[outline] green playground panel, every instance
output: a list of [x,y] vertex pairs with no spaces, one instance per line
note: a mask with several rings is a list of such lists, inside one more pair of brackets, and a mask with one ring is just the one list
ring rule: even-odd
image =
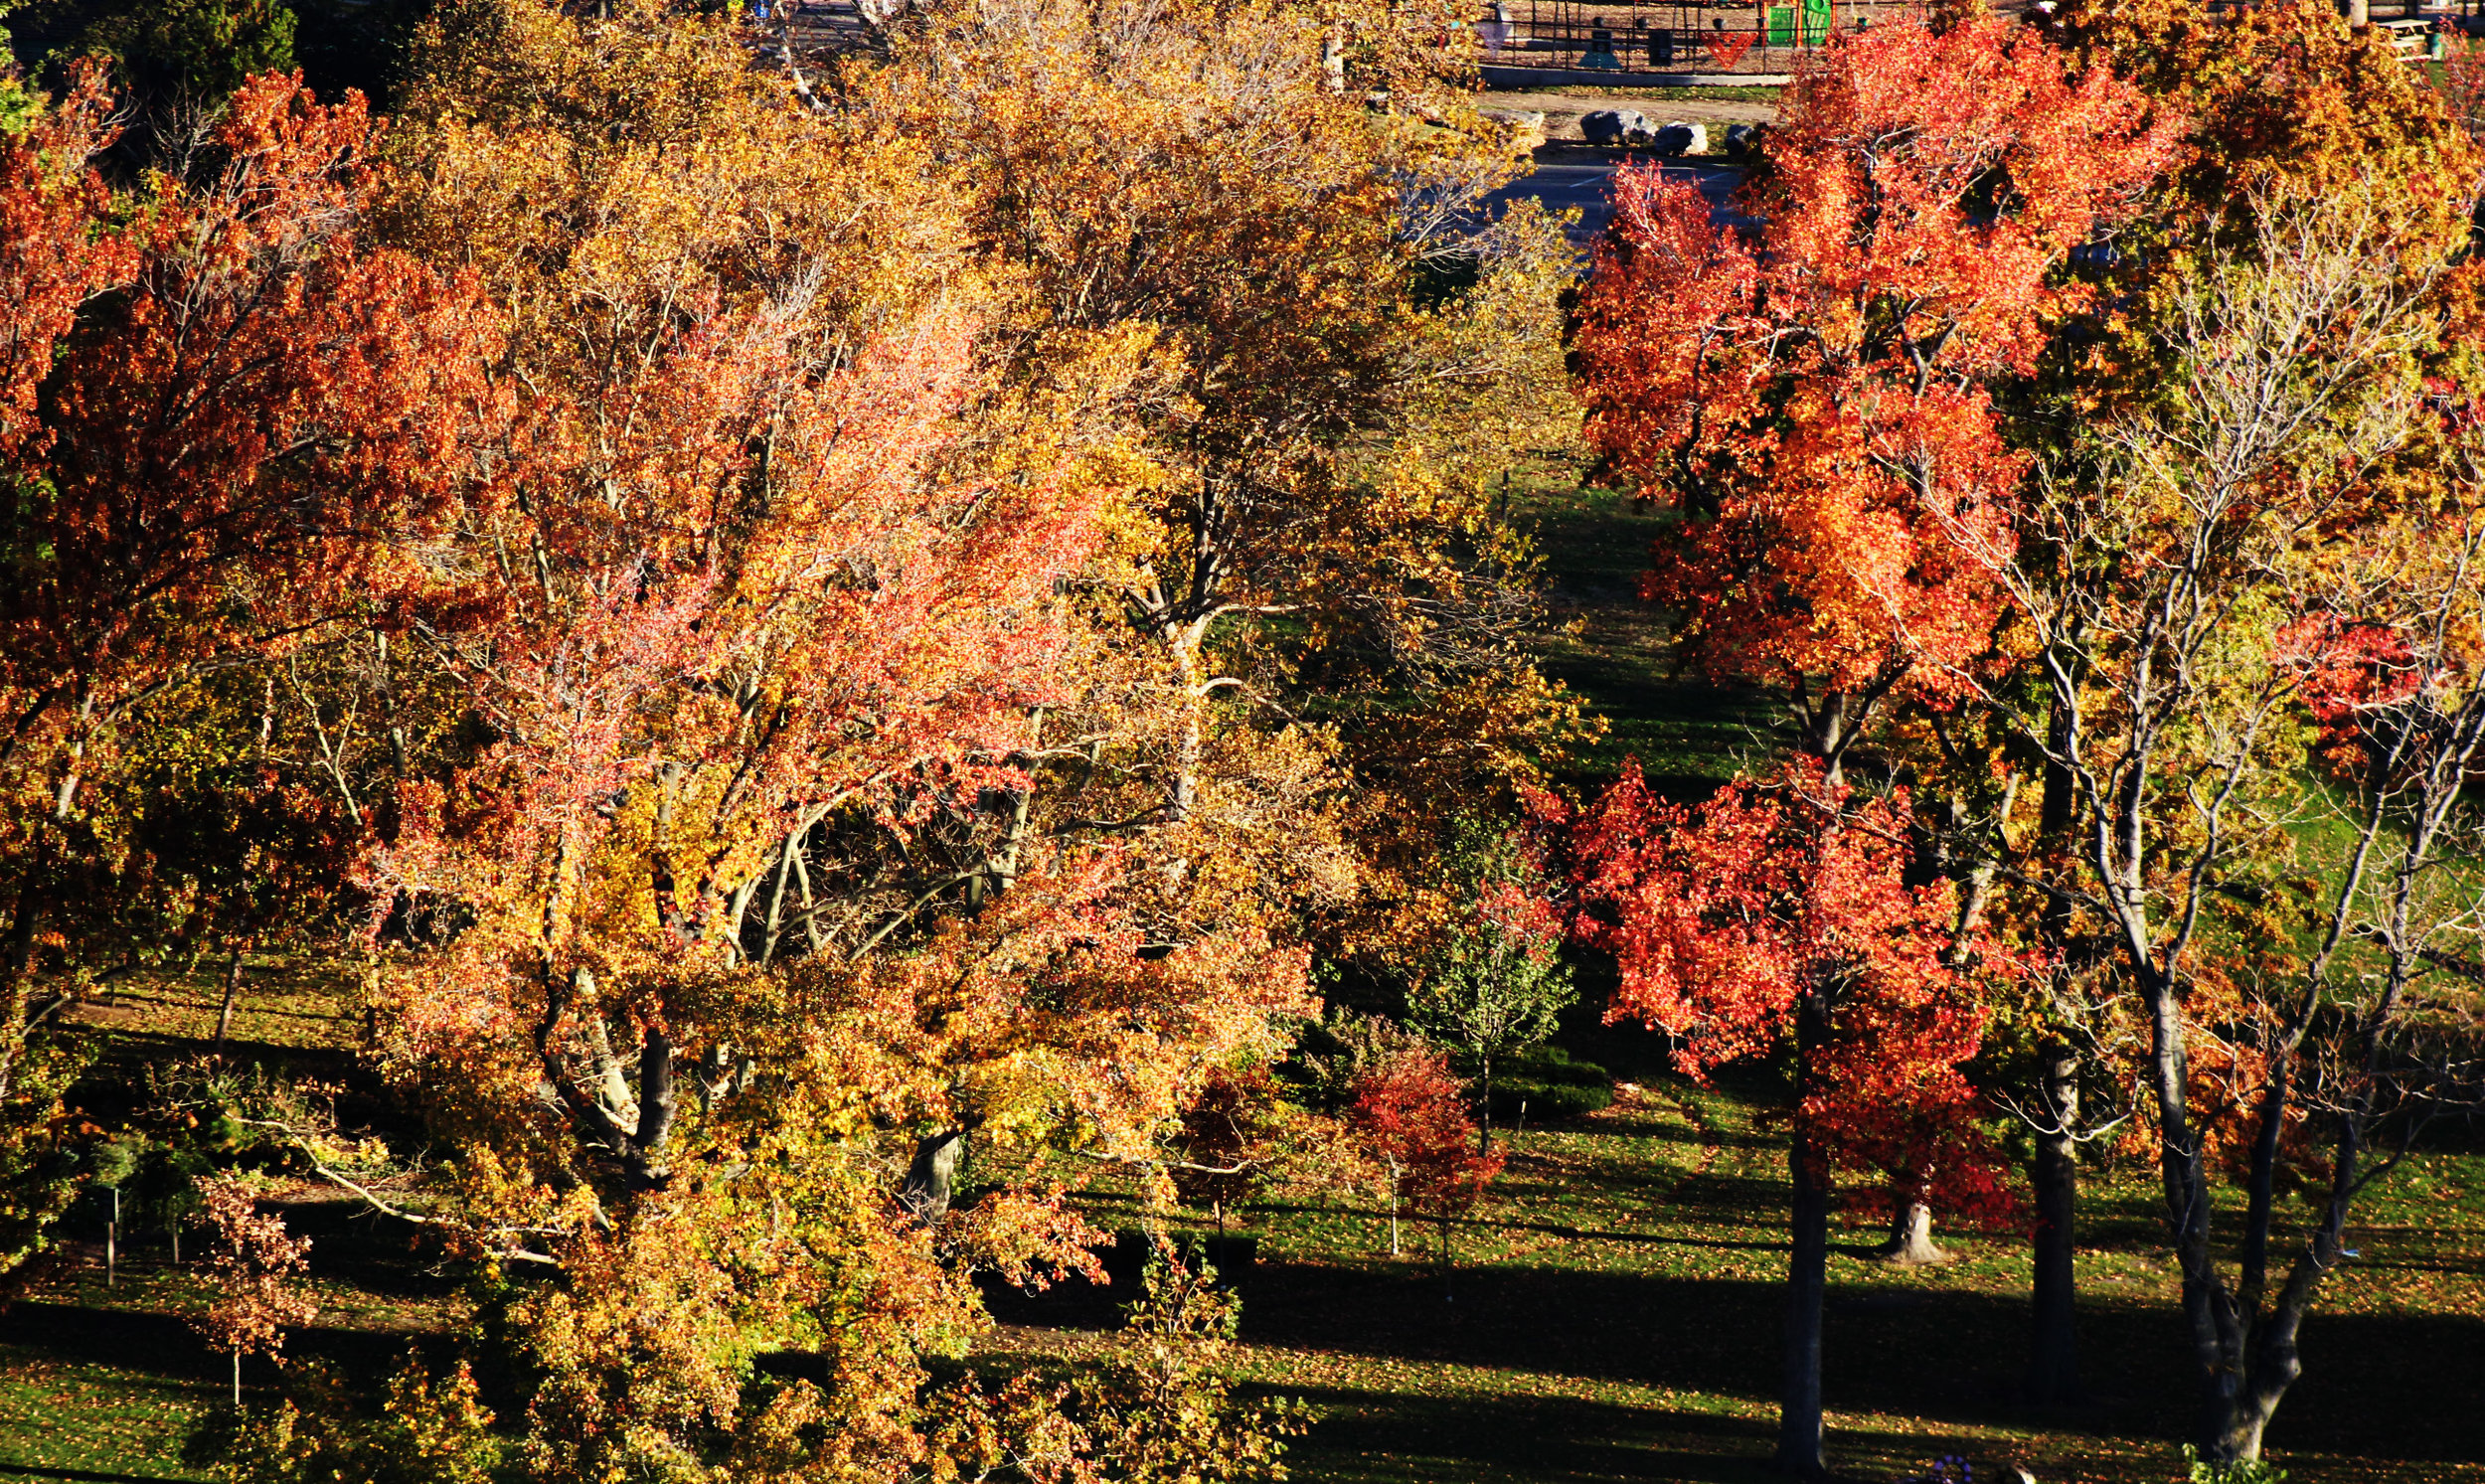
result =
[[1803,0],[1799,6],[1770,6],[1765,9],[1765,32],[1768,46],[1789,47],[1799,45],[1819,45],[1826,41],[1831,27],[1832,0]]

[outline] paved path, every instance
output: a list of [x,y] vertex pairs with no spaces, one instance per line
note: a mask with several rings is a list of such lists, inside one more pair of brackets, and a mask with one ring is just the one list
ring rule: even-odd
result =
[[[1581,219],[1571,228],[1571,241],[1584,252],[1611,221],[1610,185],[1615,170],[1629,160],[1624,154],[1550,146],[1538,152],[1536,169],[1489,198],[1494,205],[1519,197],[1534,197],[1551,210],[1579,209]],[[1740,169],[1729,165],[1696,162],[1665,164],[1667,175],[1695,181],[1711,204],[1713,217],[1722,224],[1739,219],[1729,209],[1728,199],[1740,182]]]

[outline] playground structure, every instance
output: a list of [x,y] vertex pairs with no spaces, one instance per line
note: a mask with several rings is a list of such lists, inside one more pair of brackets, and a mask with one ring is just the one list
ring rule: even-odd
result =
[[1793,52],[1823,46],[1834,29],[1849,30],[1867,19],[1874,7],[1853,0],[1505,0],[1484,7],[1476,27],[1485,63],[1493,66],[1624,72],[1729,72],[1739,70],[1778,71]]

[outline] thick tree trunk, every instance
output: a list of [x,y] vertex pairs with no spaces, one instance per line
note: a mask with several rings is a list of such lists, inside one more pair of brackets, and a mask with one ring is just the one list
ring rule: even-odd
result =
[[[2037,1104],[2052,1126],[2038,1129],[2031,1174],[2037,1221],[2033,1236],[2032,1338],[2027,1393],[2038,1403],[2064,1403],[2079,1397],[2075,1326],[2075,1268],[2080,1057],[2071,1045],[2059,1041],[2044,1051]],[[2068,767],[2050,760],[2044,768],[2040,805],[2038,850],[2048,861],[2069,847],[2075,803],[2075,784]],[[2067,949],[2071,926],[2068,904],[2050,897],[2040,919],[2040,942],[2059,961]],[[2059,756],[2069,747],[2071,722],[2068,710],[2058,699],[2049,722],[2048,748]]]
[[1902,1267],[1937,1265],[1951,1261],[1951,1254],[1931,1240],[1931,1209],[1920,1200],[1904,1204],[1894,1218],[1890,1239],[1873,1254],[1876,1260]]
[[21,885],[5,948],[0,950],[0,979],[5,979],[4,1008],[0,1008],[0,1096],[5,1096],[13,1083],[18,1063],[26,1048],[25,1031],[31,1004],[34,957],[40,922],[46,907],[42,887],[52,862],[52,833],[45,829]]
[[1805,714],[1799,725],[1798,746],[1824,763],[1824,783],[1834,789],[1843,780],[1843,755],[1853,738],[1852,697],[1846,692],[1830,691],[1823,696],[1818,706]]
[[[1791,1248],[1785,1328],[1784,1382],[1777,1467],[1806,1480],[1823,1477],[1822,1332],[1830,1194],[1804,1127],[1799,1121],[1789,1151],[1791,1199]],[[1825,1032],[1826,1011],[1807,998],[1798,1015],[1796,1102],[1810,1090],[1812,1053]]]
[[678,1097],[675,1073],[675,1047],[668,1037],[651,1027],[644,1034],[640,1061],[637,1121],[632,1140],[641,1155],[651,1160],[662,1153],[669,1139],[669,1131],[677,1113]]
[[919,1139],[900,1194],[900,1203],[923,1225],[936,1224],[946,1213],[952,1194],[952,1185],[966,1135],[964,1129],[945,1130]]
[[2075,1332],[2075,1267],[2076,1147],[2072,1131],[2078,1118],[2077,1057],[2069,1048],[2049,1051],[2043,1073],[2044,1107],[2054,1121],[2054,1129],[2038,1131],[2032,1174],[2035,1208],[2032,1352],[2026,1388],[2031,1400],[2041,1403],[2070,1402],[2079,1395]]

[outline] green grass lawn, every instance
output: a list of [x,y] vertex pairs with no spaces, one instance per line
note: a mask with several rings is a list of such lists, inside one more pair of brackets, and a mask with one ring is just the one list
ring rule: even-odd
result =
[[1716,687],[1678,670],[1664,617],[1637,599],[1639,576],[1646,569],[1649,543],[1668,519],[1618,491],[1577,484],[1575,450],[1550,450],[1514,476],[1512,510],[1533,534],[1542,557],[1550,609],[1564,630],[1549,639],[1542,663],[1548,673],[1580,694],[1605,725],[1604,736],[1565,768],[1567,781],[1584,786],[1610,779],[1626,757],[1636,757],[1651,779],[1670,791],[1699,797],[1736,774],[1745,758],[1783,753],[1785,713],[1775,697],[1756,689]]

